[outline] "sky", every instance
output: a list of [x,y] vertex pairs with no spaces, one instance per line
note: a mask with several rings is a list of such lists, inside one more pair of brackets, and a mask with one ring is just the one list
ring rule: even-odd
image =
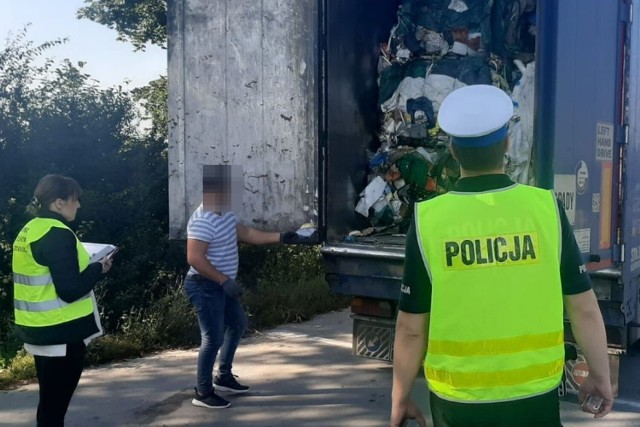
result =
[[27,39],[37,44],[61,38],[68,38],[69,42],[49,49],[45,56],[59,62],[66,58],[77,64],[80,60],[86,63],[83,70],[97,80],[102,87],[110,87],[124,84],[129,81],[125,88],[132,88],[146,85],[149,81],[166,74],[166,50],[149,44],[144,52],[135,52],[132,43],[116,41],[117,32],[105,26],[86,19],[78,20],[75,12],[84,5],[84,0],[0,0],[0,49],[5,46],[10,33],[17,34],[26,24],[31,23],[27,33]]

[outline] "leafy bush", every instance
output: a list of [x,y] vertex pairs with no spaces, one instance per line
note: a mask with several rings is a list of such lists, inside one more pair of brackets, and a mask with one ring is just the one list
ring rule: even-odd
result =
[[[245,246],[241,250],[241,280],[246,289],[243,301],[253,329],[262,329],[288,322],[300,322],[322,313],[345,307],[349,299],[332,294],[322,276],[323,267],[318,248],[282,246],[264,247]],[[91,363],[96,364],[140,356],[146,353],[166,349],[199,346],[200,338],[196,314],[185,295],[179,278],[168,291],[145,309],[133,308],[122,317],[116,333],[99,338],[90,346],[89,357]]]
[[140,132],[138,124],[140,116],[135,103],[153,95],[154,102],[144,104],[157,109],[157,99],[166,98],[166,78],[162,78],[134,94],[123,91],[121,87],[104,89],[97,86],[90,76],[82,71],[83,63],[76,64],[66,61],[57,66],[52,61],[45,61],[43,66],[36,65],[48,48],[63,41],[36,46],[26,40],[26,30],[6,45],[0,55],[0,343],[9,341],[13,321],[11,265],[11,245],[21,227],[29,220],[24,208],[30,201],[37,181],[47,173],[60,173],[74,177],[84,189],[82,204],[75,226],[81,240],[112,243],[121,247],[114,267],[99,289],[106,331],[115,333],[124,315],[133,309],[145,309],[166,290],[185,269],[184,242],[169,241],[167,237],[168,221],[168,172],[166,149],[166,115],[153,114],[153,131]]
[[24,350],[19,350],[13,358],[6,369],[0,371],[0,389],[2,389],[12,385],[20,381],[30,380],[36,376],[36,370],[33,356],[29,354]]
[[308,320],[315,315],[347,306],[349,299],[331,293],[327,284],[324,280],[324,267],[318,246],[275,246],[257,247],[246,246],[241,249],[239,280],[247,290],[244,301],[250,320],[250,328],[259,329],[271,327],[282,323]]
[[141,356],[146,353],[172,348],[192,347],[198,344],[200,336],[196,316],[185,295],[181,284],[177,284],[156,300],[146,309],[133,308],[123,316],[115,334],[107,335],[99,338],[89,348],[89,359],[91,364],[97,364]]

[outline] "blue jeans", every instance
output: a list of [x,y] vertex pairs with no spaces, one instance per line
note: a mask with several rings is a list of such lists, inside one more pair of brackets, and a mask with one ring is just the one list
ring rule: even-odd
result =
[[197,385],[198,393],[205,395],[211,393],[213,386],[213,369],[217,353],[220,349],[220,358],[218,370],[219,375],[231,374],[234,355],[241,339],[248,325],[248,321],[243,308],[238,299],[228,297],[223,291],[222,287],[217,283],[207,280],[196,281],[192,279],[186,278],[184,284],[185,292],[190,302],[196,308],[201,335],[201,343],[198,356],[197,375]]

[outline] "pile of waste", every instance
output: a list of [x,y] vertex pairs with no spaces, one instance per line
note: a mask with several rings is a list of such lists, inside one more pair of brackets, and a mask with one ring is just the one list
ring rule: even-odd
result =
[[[536,22],[535,0],[404,0],[399,7],[397,24],[392,28],[387,42],[381,45],[378,69],[379,98],[378,103],[381,121],[378,137],[380,144],[376,152],[369,152],[369,180],[354,210],[369,220],[371,226],[364,235],[397,227],[400,233],[405,233],[410,223],[413,203],[450,191],[459,177],[459,166],[449,153],[449,139],[438,127],[437,116],[441,103],[450,92],[467,85],[492,84],[506,91],[514,99],[515,114],[509,129],[511,146],[504,162],[511,179],[525,183],[531,183],[531,154],[533,142],[533,103],[535,68],[534,58]],[[352,236],[363,235],[363,231],[353,231]]]

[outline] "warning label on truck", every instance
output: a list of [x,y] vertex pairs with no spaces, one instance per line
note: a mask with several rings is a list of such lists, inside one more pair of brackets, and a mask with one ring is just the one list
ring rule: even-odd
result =
[[592,196],[592,212],[594,213],[598,213],[600,212],[601,194],[599,193],[593,193]]
[[597,122],[596,143],[596,161],[613,161],[614,141],[614,128],[613,124],[601,122]]
[[575,175],[577,195],[583,195],[586,191],[588,187],[589,183],[589,175],[588,166],[585,161],[579,161],[576,167],[576,177]]
[[589,253],[591,245],[591,229],[577,229],[573,231],[580,251],[582,253]]
[[574,225],[576,208],[576,180],[574,175],[567,175],[557,174],[554,178],[554,191],[557,198],[563,203],[568,218],[571,225]]

